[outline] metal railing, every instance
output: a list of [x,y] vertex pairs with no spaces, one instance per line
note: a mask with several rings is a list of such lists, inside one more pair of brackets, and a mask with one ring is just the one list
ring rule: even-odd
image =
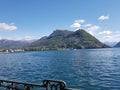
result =
[[58,80],[43,80],[42,84],[27,83],[25,82],[19,82],[8,80],[0,80],[0,87],[5,88],[4,90],[34,90],[32,89],[37,90],[42,90],[41,88],[43,88],[43,90],[69,90],[73,90],[71,89],[66,87],[66,83],[64,81]]

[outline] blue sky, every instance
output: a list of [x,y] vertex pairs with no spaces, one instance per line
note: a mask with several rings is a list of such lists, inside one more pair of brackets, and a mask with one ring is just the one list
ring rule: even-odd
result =
[[59,29],[65,29],[69,30],[74,31],[81,28],[86,30],[88,32],[93,35],[101,41],[104,42],[108,41],[111,42],[116,42],[120,41],[120,0],[0,0],[0,39],[11,39],[18,40],[23,39],[27,40],[34,39],[38,39],[44,36],[51,34],[54,30]]

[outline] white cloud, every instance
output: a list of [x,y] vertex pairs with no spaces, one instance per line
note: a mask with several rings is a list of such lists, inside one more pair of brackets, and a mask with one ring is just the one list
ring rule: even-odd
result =
[[97,34],[103,35],[107,35],[112,34],[112,31],[106,30],[101,32],[100,32]]
[[105,16],[103,15],[101,16],[97,19],[103,21],[104,20],[108,20],[109,18],[109,16]]
[[89,27],[93,25],[91,24],[88,24],[84,25],[84,27]]
[[92,31],[88,31],[88,33],[94,36],[94,32]]
[[25,36],[23,37],[11,38],[11,40],[33,40],[35,39],[31,36]]
[[0,30],[10,31],[15,30],[18,28],[12,23],[10,24],[5,23],[0,23]]
[[35,39],[31,36],[26,36],[25,35],[24,40],[32,40]]
[[95,25],[90,27],[86,30],[94,31],[98,30],[100,27]]
[[117,34],[113,35],[107,35],[102,37],[101,40],[103,42],[119,42],[120,40],[120,34]]
[[101,27],[94,25],[88,28],[87,27],[87,31],[91,34],[94,35],[96,31]]
[[81,19],[79,20],[75,20],[75,23],[80,23],[80,24],[85,22],[85,20]]
[[72,28],[78,29],[82,26],[80,25],[86,21],[82,19],[78,20],[75,20],[73,24],[69,26]]
[[74,23],[69,27],[74,28],[80,28],[81,24],[77,23]]
[[18,40],[25,40],[30,41],[28,40],[33,40],[35,39],[31,36],[26,36],[22,37],[17,37],[13,38],[7,37],[0,37],[0,41],[2,39],[13,40],[17,41]]
[[98,36],[99,40],[101,40],[103,42],[111,42],[109,43],[115,42],[119,42],[120,40],[120,32],[118,31],[119,32],[115,31],[113,32],[111,31],[107,30],[100,33],[99,31]]

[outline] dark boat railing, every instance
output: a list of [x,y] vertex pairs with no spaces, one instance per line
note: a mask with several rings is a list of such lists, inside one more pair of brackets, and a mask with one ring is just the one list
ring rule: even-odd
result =
[[[42,90],[43,87],[43,90],[73,90],[71,89],[66,87],[66,83],[64,81],[60,80],[43,80],[42,84],[27,83],[23,82],[18,82],[10,80],[0,80],[0,87],[5,88],[5,90],[34,90],[32,89],[37,90]],[[38,89],[35,89],[36,88]]]

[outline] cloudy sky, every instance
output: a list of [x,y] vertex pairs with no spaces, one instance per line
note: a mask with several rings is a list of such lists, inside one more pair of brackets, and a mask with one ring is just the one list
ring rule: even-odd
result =
[[120,41],[120,0],[0,0],[0,39],[12,39],[17,40],[24,39],[29,40],[34,39],[38,39],[44,36],[51,34],[54,30],[59,29],[65,29],[69,30],[74,31],[78,29],[84,29],[88,32],[93,35],[101,41],[104,42],[116,42]]

